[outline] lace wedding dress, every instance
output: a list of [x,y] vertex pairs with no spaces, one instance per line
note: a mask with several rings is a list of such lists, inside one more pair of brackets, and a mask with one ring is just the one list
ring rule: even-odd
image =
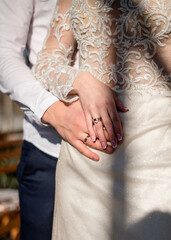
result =
[[[36,78],[50,91],[60,99],[66,102],[77,100],[78,96],[69,95],[74,81],[79,71],[88,71],[100,81],[108,85],[118,94],[120,98],[129,108],[129,112],[120,114],[124,130],[124,141],[112,155],[99,152],[100,162],[93,162],[82,155],[66,141],[62,142],[61,152],[58,162],[56,184],[56,195],[53,230],[53,240],[171,240],[171,234],[171,92],[171,60],[170,56],[171,46],[171,4],[170,0],[73,0],[59,0],[51,24],[49,33],[43,49],[39,55],[35,71]],[[79,55],[79,69],[72,66],[72,61],[77,44]]]

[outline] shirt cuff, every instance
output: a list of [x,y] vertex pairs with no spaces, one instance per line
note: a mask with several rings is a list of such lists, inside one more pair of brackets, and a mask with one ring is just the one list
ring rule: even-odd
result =
[[37,116],[40,123],[40,125],[49,126],[49,124],[45,123],[42,119],[42,117],[46,110],[54,103],[60,100],[55,96],[46,90],[43,90],[37,101],[35,109],[35,111],[34,111],[36,116]]

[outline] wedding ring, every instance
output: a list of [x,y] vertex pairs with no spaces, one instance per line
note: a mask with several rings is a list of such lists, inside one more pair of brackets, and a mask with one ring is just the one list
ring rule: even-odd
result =
[[87,135],[84,140],[83,143],[85,144],[87,141],[89,137],[89,135]]
[[93,118],[93,123],[97,124],[98,122],[102,120],[101,117],[96,117],[98,118]]

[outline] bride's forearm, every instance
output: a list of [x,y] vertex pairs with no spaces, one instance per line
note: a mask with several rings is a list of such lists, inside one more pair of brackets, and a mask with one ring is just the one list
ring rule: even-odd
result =
[[80,96],[81,92],[83,91],[80,91],[84,89],[84,91],[89,89],[89,91],[94,80],[95,81],[99,81],[93,77],[89,72],[81,71],[79,71],[73,82],[72,86],[73,88],[69,93],[69,95],[76,95]]

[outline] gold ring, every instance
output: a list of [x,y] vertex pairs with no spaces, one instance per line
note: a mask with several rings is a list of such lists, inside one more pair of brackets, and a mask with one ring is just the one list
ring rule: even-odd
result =
[[98,118],[93,118],[93,123],[97,124],[98,122],[102,120],[101,117],[96,117]]
[[85,144],[87,141],[89,137],[89,135],[87,135],[84,140],[83,143]]

